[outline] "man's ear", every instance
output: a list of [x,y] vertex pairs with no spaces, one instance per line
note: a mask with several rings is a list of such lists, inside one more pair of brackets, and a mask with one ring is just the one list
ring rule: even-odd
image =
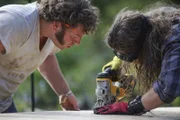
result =
[[62,26],[60,22],[53,21],[55,22],[51,23],[53,24],[53,29],[56,31],[62,29]]

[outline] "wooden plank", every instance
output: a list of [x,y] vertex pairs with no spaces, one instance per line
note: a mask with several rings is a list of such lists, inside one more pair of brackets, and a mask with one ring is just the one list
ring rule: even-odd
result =
[[166,108],[158,108],[151,111],[141,116],[137,116],[119,115],[97,115],[93,114],[93,111],[48,111],[34,112],[30,112],[14,113],[0,114],[0,120],[179,120],[180,118],[180,107],[171,107]]

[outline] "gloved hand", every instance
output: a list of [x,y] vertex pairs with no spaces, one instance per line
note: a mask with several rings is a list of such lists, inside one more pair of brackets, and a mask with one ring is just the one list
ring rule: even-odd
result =
[[118,102],[108,105],[98,108],[95,110],[94,111],[95,114],[114,114],[129,115],[141,115],[145,113],[146,113],[145,109],[141,101],[141,96],[137,96],[134,100],[127,102],[129,103],[125,102]]
[[102,107],[95,111],[97,112],[94,114],[129,114],[128,111],[128,103],[124,102],[118,102],[108,105]]
[[77,101],[74,95],[70,90],[67,94],[59,96],[59,103],[61,106],[63,110],[80,110],[77,104]]
[[111,70],[117,70],[122,63],[122,61],[116,56],[114,56],[112,61],[108,62],[107,64],[103,66],[102,70],[103,72],[106,68],[111,67]]

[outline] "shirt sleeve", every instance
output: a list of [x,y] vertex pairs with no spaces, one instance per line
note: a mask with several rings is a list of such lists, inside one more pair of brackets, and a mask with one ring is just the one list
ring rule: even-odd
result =
[[163,55],[161,71],[159,77],[160,78],[153,83],[153,87],[155,91],[159,96],[161,100],[165,103],[171,103],[176,97],[180,96],[180,25],[177,25],[175,29],[173,29],[170,37],[166,40],[164,45],[162,48],[162,55]]
[[54,54],[60,51],[61,50],[54,45],[54,47],[51,52],[50,54]]
[[28,37],[28,32],[27,32],[29,27],[26,25],[28,25],[25,19],[24,20],[21,16],[15,15],[13,15],[13,14],[6,11],[0,10],[0,39],[5,48],[6,54],[10,53],[16,50],[25,43]]

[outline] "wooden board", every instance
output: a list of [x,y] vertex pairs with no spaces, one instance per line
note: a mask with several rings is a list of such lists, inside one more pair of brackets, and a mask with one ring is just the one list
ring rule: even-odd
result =
[[119,115],[97,115],[93,114],[93,111],[48,111],[34,112],[30,112],[12,113],[0,114],[0,120],[180,120],[180,107],[169,107],[167,108],[158,108],[151,111],[141,116],[137,116]]

